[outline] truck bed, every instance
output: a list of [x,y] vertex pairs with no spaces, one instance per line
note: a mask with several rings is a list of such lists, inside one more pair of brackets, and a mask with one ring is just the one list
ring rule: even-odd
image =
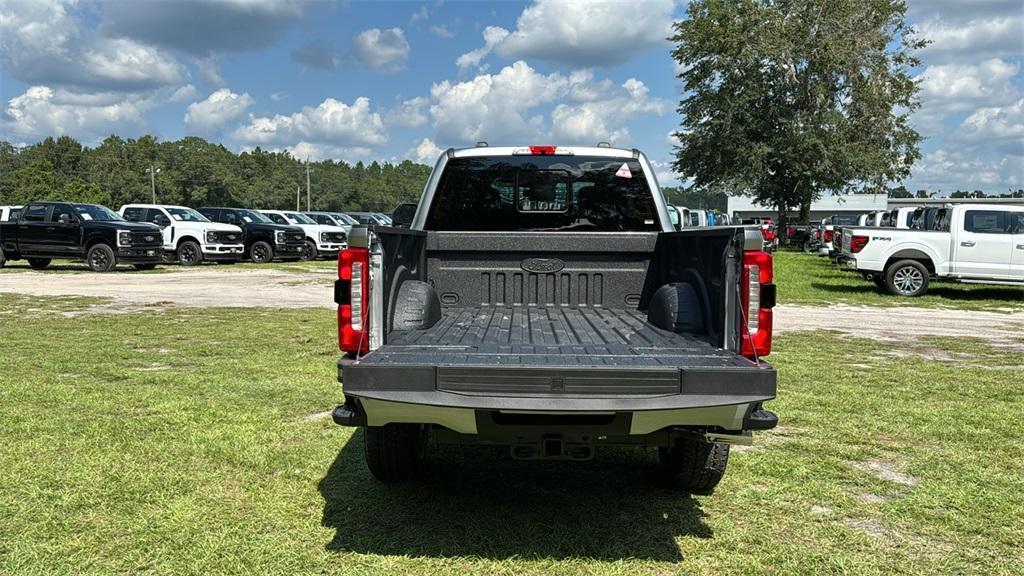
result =
[[775,371],[770,365],[755,363],[730,351],[722,350],[697,337],[663,330],[648,323],[642,311],[621,309],[504,306],[487,306],[452,309],[430,329],[392,333],[385,345],[358,360],[339,363],[345,393],[385,400],[414,399],[419,403],[513,409],[593,409],[610,405],[597,403],[602,398],[616,398],[618,408],[647,409],[718,405],[764,400],[775,395]]

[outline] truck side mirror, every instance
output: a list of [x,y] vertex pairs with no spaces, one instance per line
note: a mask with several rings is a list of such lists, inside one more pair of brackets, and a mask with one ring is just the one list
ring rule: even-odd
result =
[[417,209],[417,205],[413,203],[403,203],[396,207],[392,214],[392,225],[396,227],[409,227],[412,223]]

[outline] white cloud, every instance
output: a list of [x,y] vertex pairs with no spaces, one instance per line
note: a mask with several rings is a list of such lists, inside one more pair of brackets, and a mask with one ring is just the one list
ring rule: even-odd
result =
[[220,70],[217,58],[212,56],[205,58],[198,58],[193,60],[197,73],[202,81],[212,86],[223,86],[225,82]]
[[285,99],[289,96],[287,92],[279,91],[280,92],[275,92],[270,95],[270,99],[275,102],[281,101]]
[[406,152],[405,156],[417,162],[433,166],[442,152],[441,148],[428,138],[423,138],[416,146]]
[[103,85],[136,86],[146,87],[157,85],[169,85],[178,83],[185,74],[183,67],[175,60],[151,47],[143,45],[127,39],[109,39],[86,50],[82,56],[82,63],[90,75]]
[[118,93],[74,93],[45,86],[32,86],[24,93],[9,100],[5,110],[5,118],[2,124],[2,131],[36,140],[49,136],[68,134],[87,141],[114,133],[137,132],[144,124],[143,113],[154,104],[151,100]]
[[945,64],[928,66],[919,77],[922,109],[928,111],[950,112],[967,110],[980,106],[1000,104],[1014,100],[1015,90],[1011,81],[1020,69],[1019,64],[996,59],[990,59],[977,64]]
[[329,97],[316,107],[307,107],[290,115],[276,115],[272,117],[250,115],[248,123],[233,132],[233,138],[242,145],[287,148],[303,142],[308,146],[332,147],[336,149],[370,148],[385,144],[388,140],[380,113],[370,111],[370,100],[360,96],[350,105]]
[[593,98],[578,104],[560,104],[552,111],[553,137],[557,142],[567,144],[594,144],[601,140],[620,145],[630,141],[628,124],[639,116],[650,114],[662,115],[670,109],[668,102],[660,99],[648,97],[649,89],[639,80],[630,77],[622,86],[615,90],[599,89],[593,94],[587,94]]
[[273,147],[269,151],[287,151],[294,157],[300,159],[308,159],[315,162],[327,159],[342,160],[350,162],[369,158],[372,151],[364,147],[348,147],[309,143],[304,141],[300,141],[294,145],[278,149]]
[[246,109],[253,104],[253,100],[248,93],[237,94],[224,87],[212,93],[207,99],[190,104],[187,108],[184,118],[184,122],[192,133],[208,135],[215,135],[226,125],[232,123],[244,115]]
[[396,27],[382,31],[377,28],[365,30],[356,36],[352,42],[351,49],[354,56],[360,63],[369,68],[383,72],[394,72],[402,69],[409,54],[410,46],[401,29]]
[[581,0],[538,0],[526,8],[517,19],[516,30],[510,31],[490,26],[484,33],[485,46],[460,57],[460,67],[475,65],[492,51],[506,58],[533,58],[582,67],[613,66],[623,64],[639,53],[657,47],[669,48],[665,37],[670,35],[675,3],[671,0],[648,0],[642,3],[592,2]]
[[1021,157],[1008,154],[989,156],[984,156],[958,149],[941,148],[925,155],[915,166],[909,189],[921,188],[951,192],[957,190],[973,190],[1004,191],[1010,188],[1016,189],[1024,185]]
[[1021,37],[1024,32],[1024,19],[1018,14],[1011,16],[1005,14],[986,18],[979,18],[964,22],[957,22],[936,18],[921,23],[917,26],[920,36],[931,41],[929,45],[920,51],[920,55],[925,62],[976,62],[985,58],[1019,56],[1022,46]]
[[479,67],[482,60],[493,50],[494,46],[503,40],[508,36],[509,32],[501,27],[489,26],[484,29],[483,36],[486,45],[461,55],[457,58],[456,63],[460,69],[464,70],[474,66]]
[[414,23],[427,20],[429,17],[429,12],[426,6],[421,6],[419,10],[413,13],[410,19],[410,23]]
[[449,39],[454,37],[454,33],[450,30],[449,30],[447,25],[434,25],[430,27],[431,33],[438,37],[443,38]]
[[520,61],[502,69],[498,74],[481,74],[469,81],[452,84],[448,80],[432,85],[431,94],[434,103],[430,109],[435,129],[443,141],[471,142],[490,139],[511,142],[540,133],[544,127],[542,115],[527,116],[528,111],[542,103],[552,102],[564,93],[569,81],[557,72],[546,76],[537,72],[524,62]]
[[195,86],[191,84],[187,84],[180,87],[174,91],[168,99],[168,102],[173,103],[177,103],[195,99],[198,95],[198,92]]
[[428,119],[424,111],[429,103],[429,99],[425,97],[417,97],[402,102],[400,106],[385,113],[385,120],[390,125],[415,128],[423,125],[427,123]]
[[[1010,105],[1001,107],[985,107],[977,109],[964,120],[953,136],[954,140],[975,144],[1001,146],[1007,151],[1024,157],[1024,97]],[[1024,172],[1024,164],[1020,168]]]

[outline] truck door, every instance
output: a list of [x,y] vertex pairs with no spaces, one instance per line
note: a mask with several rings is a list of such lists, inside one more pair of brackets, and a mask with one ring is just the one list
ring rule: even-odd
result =
[[161,228],[162,234],[162,240],[165,247],[173,249],[176,231],[174,223],[170,215],[161,208],[148,208],[145,217],[145,221]]
[[1013,280],[1024,281],[1024,210],[1014,211],[1009,213],[1014,222],[1011,248],[1012,252],[1010,262],[1010,278]]
[[50,252],[47,227],[53,227],[49,221],[51,206],[47,204],[34,204],[26,208],[18,225],[18,247],[20,252],[46,254]]
[[77,255],[82,253],[81,238],[81,219],[71,206],[66,204],[55,204],[49,217],[50,225],[46,227],[51,253],[63,255]]
[[1010,212],[1004,210],[984,209],[967,209],[963,214],[962,225],[958,227],[953,244],[954,255],[953,262],[953,272],[967,278],[988,279],[1008,279],[1010,274],[1010,255],[1014,248],[1010,225]]

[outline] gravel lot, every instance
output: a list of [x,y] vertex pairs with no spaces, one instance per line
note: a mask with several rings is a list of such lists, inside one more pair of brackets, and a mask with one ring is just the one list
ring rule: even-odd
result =
[[[183,269],[157,274],[120,273],[106,274],[42,274],[30,271],[3,270],[0,274],[0,292],[11,292],[36,296],[83,296],[109,298],[111,302],[91,308],[91,312],[104,313],[128,312],[155,306],[210,307],[333,308],[332,271],[298,273],[273,269],[259,270],[244,270],[205,266],[197,269]],[[968,336],[983,338],[994,343],[1019,346],[1024,329],[1024,313],[1003,313],[905,307],[880,308],[876,307],[836,306],[822,307],[779,305],[775,313],[775,329],[779,332],[826,329],[887,341],[907,341],[923,335],[955,337]]]

